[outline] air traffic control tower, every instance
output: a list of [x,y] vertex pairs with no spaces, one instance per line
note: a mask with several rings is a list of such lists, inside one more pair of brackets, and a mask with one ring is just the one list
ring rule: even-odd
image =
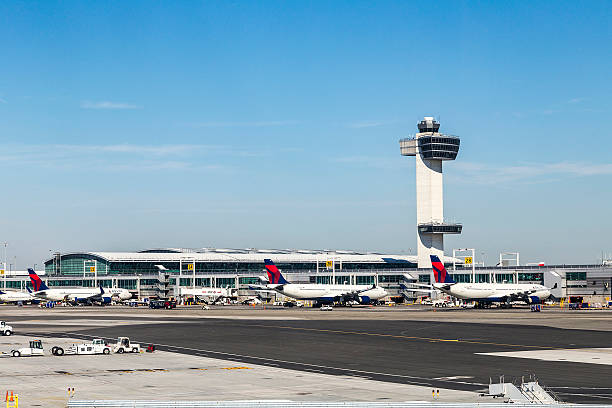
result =
[[432,117],[426,117],[417,125],[418,131],[414,138],[400,139],[400,151],[403,156],[416,156],[416,189],[417,211],[417,244],[418,268],[431,268],[430,255],[438,255],[441,260],[444,253],[443,234],[460,234],[463,226],[457,223],[445,223],[443,216],[443,183],[442,162],[446,160],[455,160],[459,150],[460,141],[458,137],[439,133],[440,124]]

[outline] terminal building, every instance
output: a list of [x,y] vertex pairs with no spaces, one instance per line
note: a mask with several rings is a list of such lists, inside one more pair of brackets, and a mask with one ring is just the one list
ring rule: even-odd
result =
[[[413,301],[424,293],[409,289],[412,283],[430,283],[433,277],[429,255],[436,253],[443,261],[456,282],[484,282],[539,283],[552,288],[556,282],[558,287],[551,292],[555,298],[583,297],[585,301],[604,301],[612,297],[612,264],[602,260],[602,264],[584,265],[518,265],[511,266],[502,262],[496,267],[476,267],[463,265],[463,260],[444,256],[444,234],[460,234],[464,225],[445,220],[443,214],[443,189],[442,162],[456,160],[461,140],[456,136],[440,133],[440,123],[432,117],[426,117],[417,124],[418,132],[413,138],[400,139],[400,153],[405,156],[414,156],[416,161],[416,215],[417,255],[398,255],[364,252],[325,250],[217,249],[213,248],[193,249],[167,248],[142,250],[138,252],[85,252],[57,253],[45,262],[44,273],[40,274],[49,287],[95,287],[100,286],[125,288],[141,299],[146,298],[176,296],[182,288],[206,287],[233,288],[238,297],[255,295],[248,286],[260,283],[260,277],[265,276],[264,259],[271,258],[291,283],[379,284],[389,292],[393,301]],[[0,287],[24,290],[29,281],[27,274],[9,274],[0,279]]]

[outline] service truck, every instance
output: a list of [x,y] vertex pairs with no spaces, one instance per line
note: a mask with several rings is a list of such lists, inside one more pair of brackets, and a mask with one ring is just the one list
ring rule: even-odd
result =
[[119,337],[116,344],[113,347],[113,352],[121,354],[126,352],[139,353],[140,351],[140,344],[130,342],[129,338],[125,337]]
[[5,321],[0,321],[0,333],[3,335],[8,336],[12,335],[13,331],[13,330],[12,326],[8,325],[7,325]]
[[63,348],[58,346],[54,346],[51,350],[52,354],[57,356],[68,355],[86,355],[101,354],[108,355],[111,351],[111,347],[107,345],[105,341],[101,339],[94,339],[91,343],[73,344],[64,350]]
[[13,357],[32,356],[43,356],[44,352],[42,342],[41,340],[33,340],[29,342],[29,347],[26,347],[10,351]]

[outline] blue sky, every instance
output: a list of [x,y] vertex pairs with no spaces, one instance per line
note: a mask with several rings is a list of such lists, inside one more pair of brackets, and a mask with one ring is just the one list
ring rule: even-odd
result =
[[415,253],[415,161],[399,155],[398,139],[415,133],[417,120],[428,114],[439,117],[444,131],[462,136],[461,152],[454,163],[445,163],[445,217],[464,223],[464,234],[446,240],[446,248],[475,247],[491,264],[500,251],[520,251],[522,261],[590,263],[612,250],[609,232],[612,228],[611,56],[610,2],[545,2],[361,2],[355,1],[169,2],[10,2],[0,3],[0,165],[3,193],[0,241],[9,241],[9,261],[21,268],[42,262],[52,250],[129,250],[160,246],[187,247],[334,248]]

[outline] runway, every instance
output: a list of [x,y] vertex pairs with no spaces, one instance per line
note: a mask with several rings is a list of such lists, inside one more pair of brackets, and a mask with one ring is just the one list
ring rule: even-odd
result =
[[[366,319],[358,319],[318,320],[306,311],[292,313],[294,317],[309,315],[309,319],[271,320],[252,318],[247,319],[199,318],[187,317],[179,310],[174,315],[160,314],[148,321],[146,317],[123,313],[119,316],[91,316],[90,320],[104,326],[95,328],[70,326],[58,327],[47,326],[55,332],[46,332],[42,326],[36,331],[37,335],[114,338],[127,335],[134,341],[155,344],[161,350],[191,355],[312,372],[365,378],[380,381],[471,391],[485,391],[491,379],[496,382],[501,374],[508,380],[535,375],[541,383],[554,391],[563,400],[569,402],[612,403],[612,366],[574,361],[551,361],[532,358],[519,358],[511,353],[557,351],[562,354],[567,349],[607,348],[612,342],[612,333],[608,331],[565,329],[533,325],[476,323],[412,320],[407,313],[404,320]],[[57,320],[70,320],[69,316],[54,315],[47,323]]]

